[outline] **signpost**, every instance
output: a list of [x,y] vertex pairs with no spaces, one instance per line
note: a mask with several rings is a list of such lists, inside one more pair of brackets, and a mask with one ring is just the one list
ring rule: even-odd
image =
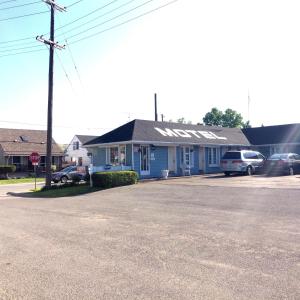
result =
[[34,167],[35,179],[35,191],[36,189],[36,178],[37,176],[36,167],[38,164],[40,160],[40,155],[36,152],[32,152],[30,156],[29,155],[29,159]]

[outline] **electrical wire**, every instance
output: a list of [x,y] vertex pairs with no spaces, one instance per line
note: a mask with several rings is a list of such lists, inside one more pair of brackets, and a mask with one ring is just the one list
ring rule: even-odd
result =
[[103,30],[90,35],[79,39],[74,41],[75,42],[71,42],[70,45],[75,44],[84,40],[88,39],[106,32],[121,26],[125,24],[129,23],[142,17],[157,11],[170,5],[180,0],[174,0],[155,8],[151,10],[137,16],[120,23]]
[[[131,0],[127,2],[101,15],[77,26],[63,33],[65,34],[73,31],[79,28],[83,28],[81,27],[84,26],[107,15],[133,2],[137,0]],[[56,35],[56,37],[62,36],[62,34],[58,34],[60,35]],[[150,0],[152,1],[154,0]]]
[[22,4],[14,6],[12,6],[4,8],[0,8],[0,11],[12,9],[26,6],[33,5],[38,3],[42,3],[41,2],[40,0],[38,1],[37,1],[29,3]]
[[56,32],[57,31],[74,23],[95,13],[98,11],[99,11],[116,2],[120,0],[114,0],[94,10],[87,14],[72,21],[60,27],[56,28]]
[[18,48],[3,50],[2,51],[0,47],[0,53],[12,51],[16,51],[20,50],[29,49],[33,48],[42,47],[42,45],[37,45],[33,46],[30,46]]
[[[82,87],[83,87],[83,83],[81,79],[81,77],[79,73],[78,69],[76,65],[75,60],[70,47],[66,38],[64,32],[63,32],[65,40],[64,40],[66,44],[68,50],[73,64],[76,72],[77,74],[77,76]],[[58,16],[58,20],[60,24],[60,19]]]
[[7,54],[3,55],[0,55],[0,58],[11,56],[17,56],[15,55],[25,54],[44,51],[47,49],[38,49],[40,50],[25,51],[14,53]]
[[49,11],[42,11],[40,12],[34,13],[23,15],[11,17],[3,19],[0,19],[0,22],[5,21],[16,19],[27,17],[31,16],[38,15],[46,13],[49,13]]
[[[95,13],[101,10],[118,1],[120,0],[114,0],[94,10],[87,14],[72,21],[66,24],[55,29],[55,32],[72,24]],[[3,44],[16,43],[27,40],[31,39],[35,39],[35,36],[31,36],[33,37],[28,37],[17,39],[5,41],[0,41],[0,45]],[[45,34],[42,35],[46,35],[50,33],[49,32]],[[27,43],[30,44],[31,42]],[[74,5],[76,4],[74,3],[73,3]],[[2,21],[1,18],[0,21]],[[2,19],[5,20],[7,19]],[[82,1],[84,0],[80,0]],[[45,12],[47,12],[46,10]],[[10,19],[9,17],[8,19]]]
[[68,8],[69,8],[83,1],[84,0],[79,0],[75,2],[65,7]]
[[69,83],[73,92],[75,93],[75,91],[72,83],[68,75],[61,59],[56,50],[55,53],[62,68]]
[[135,7],[120,14],[112,18],[98,24],[88,28],[80,32],[68,37],[67,39],[69,40],[75,37],[83,34],[93,29],[105,24],[122,16],[132,12],[133,11],[148,4],[149,3],[154,1],[156,0],[149,0]]
[[0,2],[0,5],[11,2],[14,2],[18,0],[10,0],[6,1]]

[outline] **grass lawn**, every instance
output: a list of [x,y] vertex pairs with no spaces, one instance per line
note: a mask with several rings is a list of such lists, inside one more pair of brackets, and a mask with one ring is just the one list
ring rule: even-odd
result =
[[[18,179],[1,179],[0,181],[0,185],[10,184],[25,183],[34,183],[34,178],[22,178]],[[37,182],[41,182],[45,181],[45,178],[37,178],[36,180]]]
[[60,188],[48,190],[44,190],[38,189],[35,191],[29,192],[24,194],[24,196],[31,197],[46,198],[50,198],[63,197],[80,195],[88,193],[95,192],[101,190],[101,188],[91,187],[88,185],[77,185],[79,186],[75,186]]

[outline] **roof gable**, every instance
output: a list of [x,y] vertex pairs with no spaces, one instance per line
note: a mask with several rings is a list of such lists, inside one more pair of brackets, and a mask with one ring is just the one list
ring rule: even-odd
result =
[[134,120],[85,144],[87,145],[109,143],[128,141],[136,142],[165,143],[185,144],[189,144],[236,145],[244,145],[248,147],[249,143],[247,139],[239,128],[225,128],[213,126],[196,125],[175,123],[140,120]]
[[75,135],[82,144],[86,143],[91,140],[97,138],[97,136],[85,135]]
[[121,126],[103,135],[91,140],[88,142],[83,145],[89,145],[106,143],[110,143],[128,141],[132,140],[133,133],[136,119],[132,121]]
[[281,144],[288,143],[300,143],[300,124],[287,124],[283,125],[267,126],[252,128],[247,128],[242,130],[252,145],[257,145]]
[[[46,151],[47,131],[43,130],[14,129],[0,128],[0,140],[1,146],[4,152],[8,155],[29,155],[33,152],[37,152],[41,155],[45,155]],[[62,151],[56,143],[54,139],[52,139],[52,155],[62,155]]]

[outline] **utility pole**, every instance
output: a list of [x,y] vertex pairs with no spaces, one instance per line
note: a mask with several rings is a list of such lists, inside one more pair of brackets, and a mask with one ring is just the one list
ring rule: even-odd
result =
[[157,95],[155,92],[154,96],[154,100],[155,104],[154,102],[155,106],[155,121],[158,121],[157,106]]
[[60,46],[56,43],[54,41],[55,20],[54,16],[55,10],[61,11],[66,11],[65,7],[62,7],[56,4],[54,0],[43,0],[46,4],[50,5],[51,9],[50,26],[50,39],[48,40],[44,39],[43,36],[37,36],[36,39],[41,42],[49,46],[49,66],[48,89],[48,100],[47,123],[47,137],[46,160],[46,181],[45,183],[46,187],[51,187],[51,176],[52,154],[52,122],[53,100],[53,84],[54,54],[54,49],[56,48],[60,49],[64,49],[64,46]]

